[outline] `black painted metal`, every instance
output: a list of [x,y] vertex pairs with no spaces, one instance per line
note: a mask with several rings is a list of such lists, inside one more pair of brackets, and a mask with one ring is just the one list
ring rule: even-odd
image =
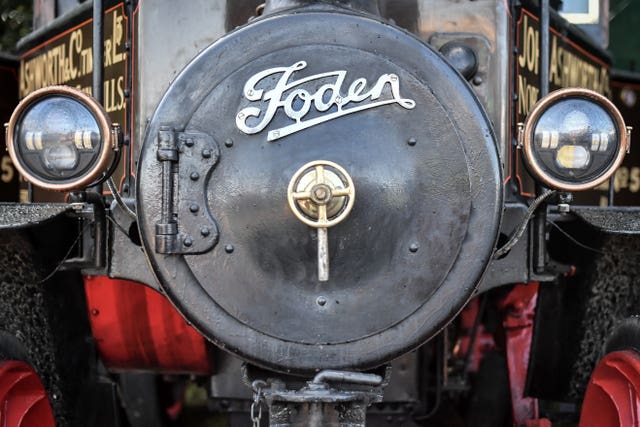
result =
[[[157,158],[162,164],[162,194],[161,219],[156,224],[156,252],[162,254],[195,254],[207,252],[213,248],[218,241],[218,227],[205,208],[207,178],[219,159],[219,150],[217,144],[209,135],[199,132],[183,132],[177,133],[171,128],[161,127],[158,136]],[[178,190],[183,197],[178,197]]]
[[452,41],[444,44],[439,50],[447,59],[460,73],[465,79],[470,80],[475,74],[478,68],[478,60],[475,52],[469,44],[459,41]]
[[[104,67],[104,35],[103,0],[93,0],[93,13],[92,36],[93,73],[92,74],[92,96],[102,105],[104,101],[103,97]],[[98,194],[102,194],[102,182],[92,186],[90,190]]]
[[23,228],[43,223],[52,220],[73,210],[73,208],[70,204],[55,203],[21,204],[15,203],[0,203],[0,229]]
[[[125,157],[124,174],[124,179],[122,187],[122,193],[127,196],[131,196],[135,187],[132,184],[132,164],[131,157],[133,156],[131,143],[133,132],[132,133],[133,125],[132,120],[128,120],[120,126],[124,126],[122,130],[124,135],[122,144],[128,147],[122,148],[122,152],[126,150],[129,154]],[[125,2],[127,17],[127,33],[126,47],[127,55],[131,55],[134,37],[134,11],[137,6],[137,0]],[[133,59],[126,62],[126,74],[127,72],[125,95],[126,104],[125,111],[131,112],[134,105],[132,101],[133,85]]]
[[[160,103],[150,123],[139,164],[137,201],[142,241],[159,281],[173,303],[200,331],[221,346],[263,366],[282,371],[308,372],[320,368],[367,368],[377,366],[423,343],[445,325],[469,298],[487,264],[497,236],[502,207],[502,181],[493,130],[478,101],[466,83],[436,52],[411,36],[379,20],[325,8],[310,12],[269,16],[235,32],[210,46],[178,76]],[[254,74],[272,67],[287,67],[304,59],[308,67],[295,73],[291,80],[336,70],[347,71],[343,93],[356,78],[366,78],[370,88],[383,73],[397,74],[402,97],[415,100],[416,108],[386,105],[341,117],[269,143],[267,131],[292,123],[280,110],[265,131],[247,136],[236,127],[236,115],[249,104],[242,100],[244,83]],[[220,161],[206,179],[206,210],[219,226],[220,244],[203,255],[159,255],[155,249],[155,225],[162,217],[162,162],[158,161],[156,139],[161,126],[204,133],[220,143]],[[317,159],[334,161],[346,169],[356,183],[355,208],[344,222],[330,229],[331,280],[319,283],[316,274],[316,231],[301,223],[289,210],[285,191],[293,173],[305,163]],[[302,86],[313,93],[329,79]],[[179,191],[177,202],[194,194]]]
[[549,91],[549,65],[550,43],[550,7],[549,0],[540,0],[540,49],[540,97],[547,95]]
[[92,48],[93,56],[92,95],[99,103],[103,104],[103,82],[104,46],[103,37],[104,33],[103,20],[103,4],[102,0],[93,0],[93,25],[92,29],[93,43]]
[[70,246],[74,247],[66,255],[60,270],[78,270],[82,269],[84,274],[104,274],[107,266],[107,218],[106,207],[102,195],[93,191],[87,192],[70,193],[67,205],[70,211],[70,216],[76,219],[76,223],[78,235],[76,241]]
[[609,207],[614,206],[615,196],[615,174],[610,177],[610,178],[608,182],[609,186],[607,198],[607,203]]
[[[492,261],[484,275],[478,290],[479,294],[490,289],[512,283],[527,283],[529,280],[529,271],[528,258],[530,241],[527,237],[530,230],[526,230],[523,235],[505,256]],[[502,220],[501,230],[502,234],[498,249],[504,244],[521,223],[526,215],[528,210],[526,205],[518,203],[505,203]]]
[[640,208],[636,207],[620,207],[622,206],[604,208],[595,206],[571,206],[572,213],[582,220],[598,230],[605,233],[618,234],[640,234]]
[[93,205],[93,211],[94,215],[93,222],[93,232],[89,234],[93,239],[93,246],[87,245],[92,252],[94,265],[93,266],[94,268],[99,269],[106,267],[106,249],[107,245],[106,236],[106,228],[107,230],[105,206],[102,195],[97,193],[89,192],[86,194],[87,202]]
[[[267,380],[249,380],[250,369],[244,369],[244,381],[251,384],[254,394],[254,399],[263,400],[269,408],[269,425],[275,427],[292,427],[304,425],[311,427],[333,426],[340,427],[364,427],[366,423],[366,411],[369,404],[382,402],[383,390],[388,383],[391,368],[387,366],[384,370],[384,377],[379,374],[331,370],[320,371],[312,379],[301,386],[287,381],[291,377],[281,376],[276,379],[270,376]],[[254,407],[252,417],[256,416]]]
[[340,427],[364,427],[366,423],[366,410],[369,404],[382,401],[382,391],[380,387],[377,391],[361,390],[353,391],[335,390],[324,384],[316,384],[310,383],[307,387],[298,391],[290,391],[286,390],[269,392],[266,396],[269,403],[269,425],[275,427],[293,427],[303,425],[313,427],[335,426]]
[[110,218],[114,220],[107,223],[110,225],[109,234],[110,238],[108,272],[109,277],[120,279],[130,280],[141,283],[160,291],[157,282],[145,257],[142,249],[139,243],[139,237],[136,222],[113,201],[111,205],[110,210]]
[[[540,98],[549,93],[549,64],[550,42],[550,9],[549,0],[541,0],[540,9]],[[547,261],[546,233],[547,207],[546,203],[543,203],[533,219],[533,269],[535,273],[542,274],[545,269]],[[542,194],[547,190],[542,184],[536,183],[536,194]]]

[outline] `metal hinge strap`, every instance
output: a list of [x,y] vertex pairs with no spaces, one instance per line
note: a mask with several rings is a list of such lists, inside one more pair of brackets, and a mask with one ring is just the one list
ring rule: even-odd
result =
[[161,127],[158,133],[158,143],[157,158],[162,164],[162,190],[161,219],[156,225],[155,229],[156,233],[156,253],[173,253],[176,246],[178,231],[177,223],[174,217],[174,175],[179,155],[177,141],[174,130],[168,127]]
[[198,131],[179,132],[167,126],[160,126],[157,138],[157,158],[162,174],[162,184],[160,220],[155,224],[156,244],[156,252],[162,254],[193,254],[204,253],[212,249],[218,241],[218,227],[208,212],[206,198],[207,178],[219,160],[219,150],[217,144],[210,135]]

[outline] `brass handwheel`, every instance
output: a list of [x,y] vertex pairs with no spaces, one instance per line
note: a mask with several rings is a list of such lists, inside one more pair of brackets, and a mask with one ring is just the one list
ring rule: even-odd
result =
[[327,281],[329,275],[328,236],[327,229],[341,222],[349,215],[355,200],[355,190],[353,182],[346,170],[335,163],[324,160],[318,160],[307,163],[298,169],[291,179],[287,190],[289,206],[297,218],[308,226],[318,229],[318,273],[320,281]]

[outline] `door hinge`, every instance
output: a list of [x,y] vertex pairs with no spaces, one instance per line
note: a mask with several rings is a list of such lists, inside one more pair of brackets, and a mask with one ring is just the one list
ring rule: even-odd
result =
[[196,254],[208,252],[217,244],[219,235],[216,223],[209,213],[206,201],[207,179],[219,160],[219,147],[211,136],[200,132],[178,132],[169,127],[162,126],[158,132],[157,143],[157,158],[161,165],[162,174],[161,183],[161,213],[160,218],[155,227],[156,241],[155,249],[158,254]]

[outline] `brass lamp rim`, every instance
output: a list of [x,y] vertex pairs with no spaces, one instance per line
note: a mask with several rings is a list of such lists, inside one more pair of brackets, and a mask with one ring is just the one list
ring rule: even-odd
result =
[[[564,88],[550,93],[536,103],[528,115],[524,123],[523,136],[523,149],[525,160],[533,175],[549,187],[561,190],[572,191],[579,191],[591,189],[606,181],[618,168],[621,164],[627,151],[628,146],[627,129],[622,115],[612,102],[602,95],[592,90],[581,88]],[[535,151],[533,147],[533,131],[541,115],[552,105],[564,98],[581,98],[593,101],[600,105],[612,116],[618,133],[619,141],[618,153],[608,170],[596,178],[584,183],[571,183],[555,178],[546,172],[540,165],[535,156]]]
[[[94,183],[107,168],[114,159],[115,154],[112,148],[113,144],[112,125],[110,118],[102,106],[94,98],[78,89],[67,86],[49,86],[37,90],[25,97],[18,105],[14,111],[6,128],[7,149],[14,165],[18,171],[25,179],[33,184],[46,189],[58,191],[67,191],[86,187]],[[60,183],[53,183],[42,179],[36,176],[26,168],[19,156],[15,147],[15,128],[24,112],[35,103],[42,99],[56,95],[66,96],[79,102],[87,108],[95,119],[101,131],[102,145],[98,158],[88,173],[72,181]]]

